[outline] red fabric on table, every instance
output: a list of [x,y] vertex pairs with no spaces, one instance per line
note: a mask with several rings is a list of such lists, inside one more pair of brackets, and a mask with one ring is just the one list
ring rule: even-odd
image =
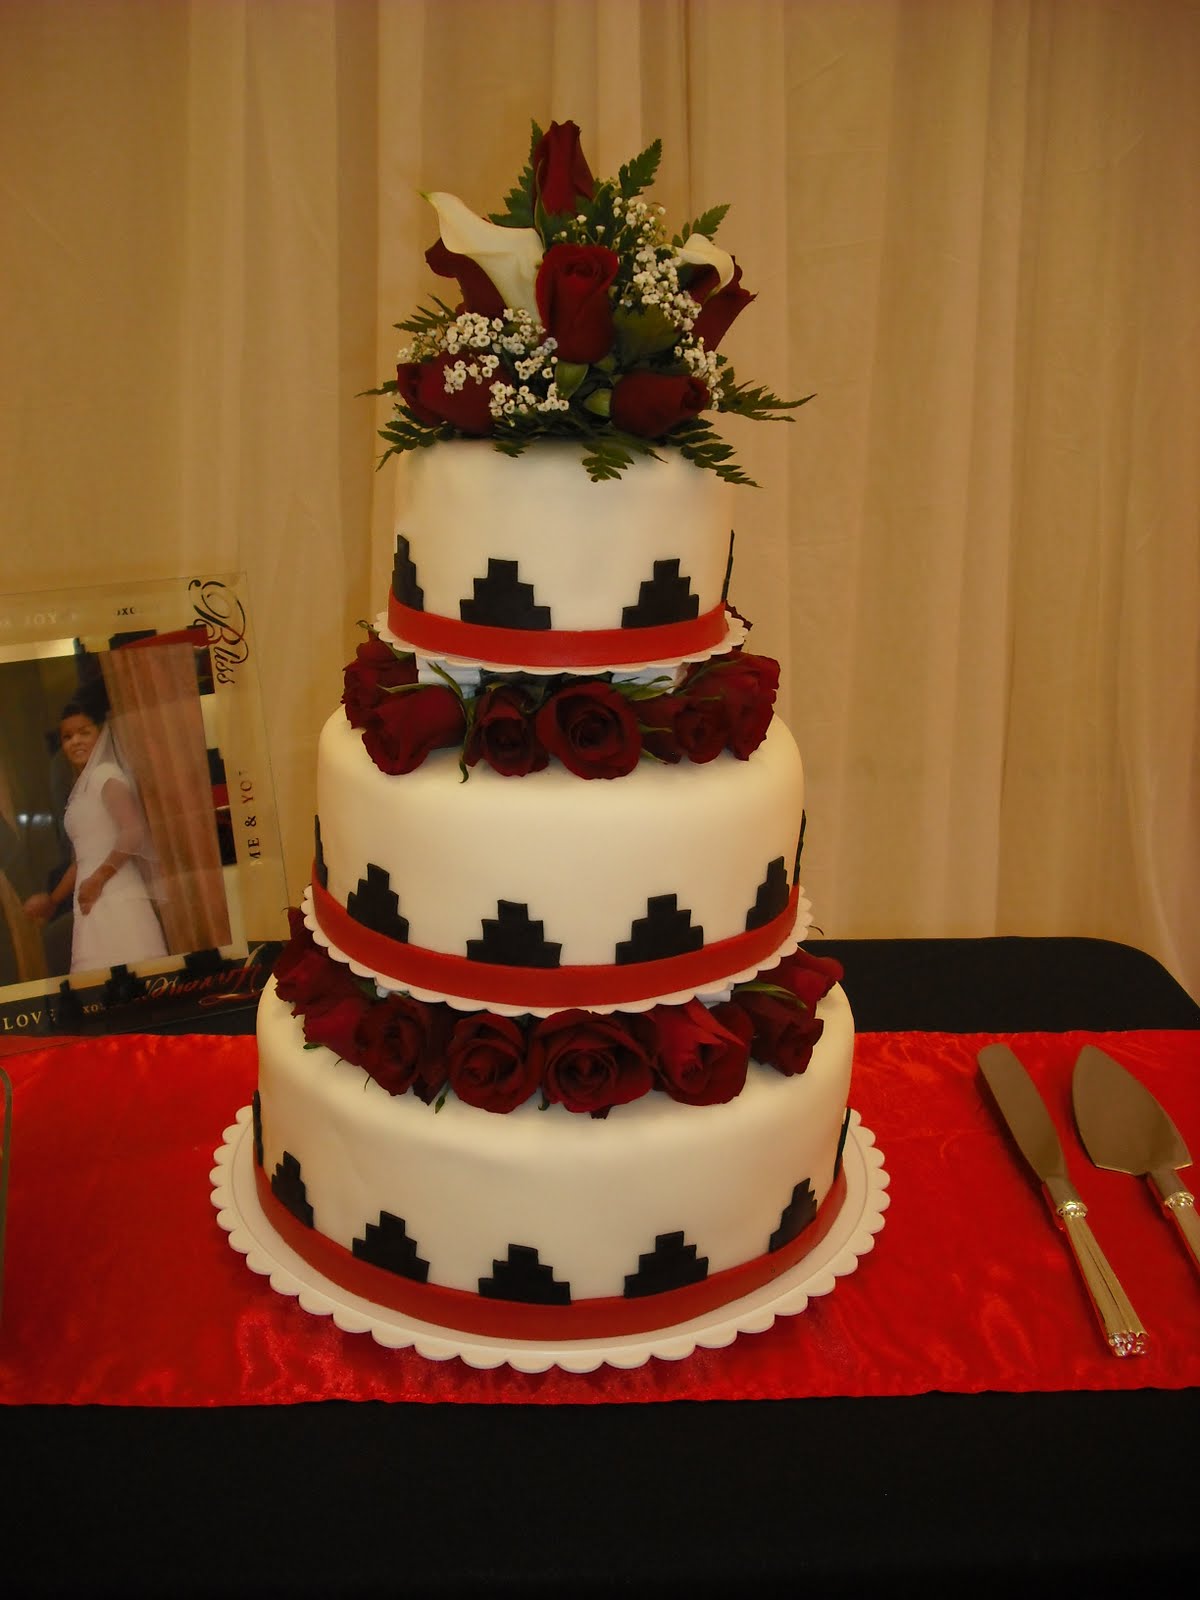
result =
[[676,1363],[655,1360],[636,1370],[526,1375],[502,1368],[487,1372],[378,1347],[368,1335],[349,1335],[273,1291],[230,1247],[210,1201],[212,1153],[255,1085],[254,1041],[239,1037],[113,1037],[8,1057],[15,1111],[0,1363],[0,1400],[10,1403],[96,1403],[192,1406],[346,1400],[573,1403],[911,1394],[932,1391],[1177,1388],[1200,1383],[1200,1276],[1143,1182],[1091,1168],[1070,1130],[1069,1075],[1081,1044],[1095,1041],[1135,1071],[1166,1105],[1193,1149],[1200,1145],[1200,1033],[1133,1032],[1109,1035],[1078,1033],[1011,1036],[1062,1129],[1070,1167],[1100,1239],[1151,1335],[1151,1354],[1121,1361],[1106,1351],[1066,1245],[982,1092],[974,1058],[983,1036],[918,1034],[864,1035],[858,1039],[852,1100],[876,1137],[892,1181],[885,1227],[854,1275],[767,1331]]

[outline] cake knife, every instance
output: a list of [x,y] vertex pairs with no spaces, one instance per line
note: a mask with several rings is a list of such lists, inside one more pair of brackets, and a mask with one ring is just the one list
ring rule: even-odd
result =
[[1061,1143],[1043,1099],[1026,1070],[1008,1045],[991,1044],[978,1051],[978,1062],[999,1110],[1021,1152],[1042,1183],[1052,1209],[1061,1222],[1111,1349],[1120,1357],[1145,1354],[1146,1332],[1086,1221],[1087,1208],[1069,1180]]
[[1194,1199],[1175,1169],[1191,1165],[1191,1157],[1172,1120],[1149,1090],[1129,1071],[1096,1046],[1083,1047],[1074,1068],[1072,1091],[1075,1118],[1082,1142],[1095,1166],[1148,1178],[1164,1208],[1172,1216],[1195,1262],[1200,1267],[1200,1219],[1196,1215]]

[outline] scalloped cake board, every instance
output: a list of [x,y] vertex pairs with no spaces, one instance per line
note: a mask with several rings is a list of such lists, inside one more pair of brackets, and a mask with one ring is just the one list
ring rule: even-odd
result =
[[803,1313],[811,1297],[830,1294],[839,1278],[854,1272],[884,1224],[889,1179],[873,1135],[852,1109],[843,1158],[847,1188],[842,1207],[828,1234],[809,1255],[772,1283],[705,1316],[667,1328],[608,1341],[541,1344],[529,1341],[496,1341],[424,1323],[358,1298],[318,1273],[284,1243],[262,1211],[255,1187],[250,1106],[241,1108],[214,1155],[211,1199],[232,1248],[280,1294],[296,1297],[304,1310],[316,1315],[329,1315],[344,1333],[369,1333],[383,1348],[412,1349],[425,1358],[440,1361],[458,1357],[474,1368],[490,1369],[505,1365],[534,1374],[555,1367],[582,1374],[605,1364],[628,1370],[651,1359],[682,1360],[698,1347],[724,1348],[741,1333],[766,1331],[778,1317]]

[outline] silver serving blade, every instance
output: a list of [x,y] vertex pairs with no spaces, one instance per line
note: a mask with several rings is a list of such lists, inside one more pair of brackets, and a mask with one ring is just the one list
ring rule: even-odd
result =
[[1091,1045],[1083,1047],[1075,1066],[1072,1085],[1073,1108],[1080,1137],[1095,1166],[1147,1178],[1179,1228],[1196,1264],[1200,1268],[1200,1221],[1196,1214],[1194,1197],[1180,1179],[1176,1169],[1192,1164],[1190,1154],[1174,1123],[1151,1092],[1136,1077],[1106,1053]]
[[1044,1185],[1052,1208],[1061,1221],[1110,1347],[1119,1356],[1143,1354],[1146,1346],[1144,1328],[1086,1221],[1087,1209],[1069,1180],[1061,1143],[1044,1101],[1020,1061],[1008,1046],[994,1043],[978,1051],[979,1065],[1000,1112],[1023,1156]]

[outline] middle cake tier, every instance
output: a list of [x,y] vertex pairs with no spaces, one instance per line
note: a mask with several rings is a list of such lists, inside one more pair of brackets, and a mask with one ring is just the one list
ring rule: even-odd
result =
[[777,962],[807,931],[807,908],[797,881],[804,789],[800,755],[786,726],[776,716],[763,742],[745,761],[725,752],[709,763],[643,761],[626,777],[585,782],[557,763],[522,777],[502,776],[480,764],[464,780],[456,751],[437,751],[413,772],[393,776],[378,770],[340,708],[322,730],[318,754],[316,856],[307,918],[320,943],[381,986],[469,1008],[545,1014],[570,1007],[640,1010],[659,1002],[711,996]]

